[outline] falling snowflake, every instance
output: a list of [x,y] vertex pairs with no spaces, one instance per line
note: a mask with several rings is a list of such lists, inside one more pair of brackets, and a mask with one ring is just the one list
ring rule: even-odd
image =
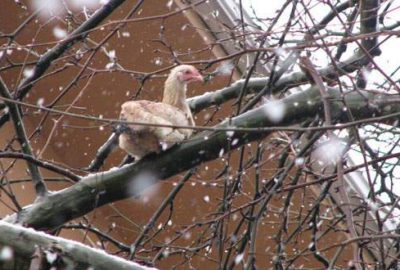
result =
[[163,63],[162,59],[159,57],[158,57],[154,59],[154,64],[157,66],[161,66]]
[[42,107],[43,107],[43,106],[45,99],[43,98],[39,98],[37,101],[37,106]]
[[34,69],[30,68],[25,68],[23,72],[23,74],[25,78],[29,78],[33,76],[34,74]]
[[99,8],[102,3],[98,0],[70,0],[73,6],[74,7],[78,9],[87,8],[91,9],[95,9]]
[[313,157],[317,160],[319,164],[323,165],[326,164],[330,164],[335,165],[345,153],[346,146],[345,142],[335,137],[333,137],[319,143],[317,147],[313,152]]
[[245,254],[242,253],[238,254],[235,258],[235,265],[237,265],[243,261],[244,255]]
[[61,1],[51,0],[32,0],[31,3],[34,9],[38,12],[39,12],[40,16],[46,18],[56,15],[62,15],[65,11]]
[[116,57],[116,51],[114,50],[110,50],[107,54],[110,60],[114,60]]
[[231,145],[234,146],[239,142],[239,139],[235,138],[232,142]]
[[210,201],[210,197],[207,195],[203,197],[204,202],[209,203]]
[[230,75],[232,72],[234,68],[234,65],[230,62],[227,62],[223,63],[217,68],[216,73],[220,75]]
[[166,5],[168,9],[172,9],[171,8],[173,4],[173,0],[169,0]]
[[281,121],[284,118],[286,109],[285,105],[282,101],[278,100],[274,100],[266,103],[263,107],[267,118],[273,123],[277,123]]
[[299,157],[295,159],[295,165],[301,167],[299,166],[303,166],[305,162],[305,161],[304,157]]
[[127,38],[130,37],[130,32],[122,32],[122,36]]
[[227,131],[226,133],[228,137],[232,137],[234,135],[234,131]]
[[66,37],[67,36],[67,32],[66,30],[61,28],[57,26],[53,28],[53,35],[58,39],[62,39]]
[[155,185],[157,181],[157,178],[155,174],[150,172],[143,172],[136,175],[132,180],[131,178],[131,183],[129,186],[129,193],[132,194],[140,194],[142,197],[142,202],[145,203],[149,202],[158,192],[159,190],[159,186]]
[[164,152],[166,150],[170,147],[169,146],[167,143],[163,142],[161,142],[161,147]]
[[14,253],[12,248],[8,246],[3,246],[1,250],[0,251],[0,261],[9,261],[13,259],[13,255]]
[[186,240],[190,239],[192,235],[191,236],[191,232],[185,232],[183,236],[185,240],[186,238]]

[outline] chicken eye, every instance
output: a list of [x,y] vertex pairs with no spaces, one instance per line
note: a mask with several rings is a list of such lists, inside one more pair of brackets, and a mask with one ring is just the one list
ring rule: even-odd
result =
[[183,73],[187,75],[191,73],[190,70],[187,70]]

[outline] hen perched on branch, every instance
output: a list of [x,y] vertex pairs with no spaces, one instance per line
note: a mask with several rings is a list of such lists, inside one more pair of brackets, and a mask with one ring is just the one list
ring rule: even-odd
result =
[[[203,77],[195,67],[188,65],[181,65],[172,69],[165,83],[163,98],[162,102],[153,102],[145,100],[125,102],[122,106],[120,117],[121,120],[153,124],[170,125],[174,126],[177,125],[194,126],[194,122],[192,114],[186,100],[186,91],[188,83],[196,81],[203,81]],[[182,141],[192,135],[192,129],[177,129],[168,127],[128,124],[119,137],[119,146],[137,160],[151,153],[157,153],[168,148],[177,143]]]

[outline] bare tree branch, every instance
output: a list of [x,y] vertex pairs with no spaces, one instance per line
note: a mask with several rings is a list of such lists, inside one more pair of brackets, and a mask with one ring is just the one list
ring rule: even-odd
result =
[[[9,109],[9,112],[11,116],[16,134],[17,134],[19,143],[20,143],[23,153],[28,156],[34,157],[32,149],[29,141],[26,134],[20,111],[17,105],[13,103],[9,102],[5,102],[5,103]],[[43,178],[35,163],[28,160],[27,162],[30,173],[32,177],[32,181],[35,187],[36,192],[38,197],[44,197],[47,193],[47,188],[43,180]],[[6,86],[2,78],[0,76],[0,94],[4,97],[11,99],[11,95]]]
[[[193,167],[203,162],[217,158],[222,148],[226,153],[246,143],[265,137],[270,132],[236,132],[232,137],[224,131],[210,131],[198,134],[184,143],[158,155],[151,155],[139,162],[106,172],[95,174],[84,178],[78,183],[69,188],[51,195],[41,201],[23,209],[18,215],[13,215],[5,220],[15,223],[22,223],[37,229],[53,229],[72,219],[83,215],[102,205],[134,195],[140,194],[141,190],[132,188],[132,184],[144,173],[151,173],[153,178],[150,182],[162,180]],[[321,102],[319,90],[314,87],[306,91],[289,96],[281,101],[285,109],[284,118],[278,123],[271,122],[268,117],[268,111],[273,109],[276,104],[272,102],[234,118],[229,122],[222,123],[217,127],[267,127],[273,125],[290,125],[298,123],[305,119],[314,117],[317,112],[321,112]],[[386,114],[399,110],[398,106],[394,104],[389,104],[394,95],[376,94],[366,91],[348,93],[345,97],[348,109],[358,120],[366,117]],[[330,88],[328,91],[332,101],[332,117],[337,121],[347,121],[347,113],[343,111],[343,104],[341,94],[337,89]]]
[[[46,252],[52,252],[57,259],[62,261],[65,266],[69,269],[86,269],[90,267],[107,270],[112,269],[150,270],[154,268],[143,266],[136,263],[125,260],[119,257],[110,255],[106,253],[71,240],[67,240],[62,238],[53,236],[22,227],[13,225],[2,221],[0,221],[0,244],[11,247],[16,255],[29,259],[34,253],[38,246]],[[57,252],[51,250],[55,247],[57,248]]]
[[[89,30],[95,27],[111,14],[114,10],[118,8],[126,0],[110,0],[104,5],[85,22],[76,29],[67,37],[42,56],[41,57],[35,66],[33,70],[33,74],[25,79],[17,89],[14,94],[14,98],[21,99],[25,97],[25,96],[33,86],[35,81],[41,77],[47,70],[50,66],[53,61],[57,59],[75,43],[85,38]],[[5,114],[0,117],[0,128],[9,118],[9,114]]]

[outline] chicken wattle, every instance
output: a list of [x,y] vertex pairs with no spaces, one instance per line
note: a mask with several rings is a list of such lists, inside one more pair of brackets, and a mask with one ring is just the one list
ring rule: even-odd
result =
[[[119,119],[134,122],[175,126],[195,126],[192,114],[186,100],[186,91],[188,83],[196,81],[203,81],[203,77],[195,67],[188,65],[181,65],[172,69],[165,83],[163,98],[162,102],[153,102],[145,100],[124,102]],[[138,160],[150,153],[156,153],[167,149],[191,136],[193,130],[189,129],[143,125],[127,124],[126,127],[119,137],[119,147]]]

